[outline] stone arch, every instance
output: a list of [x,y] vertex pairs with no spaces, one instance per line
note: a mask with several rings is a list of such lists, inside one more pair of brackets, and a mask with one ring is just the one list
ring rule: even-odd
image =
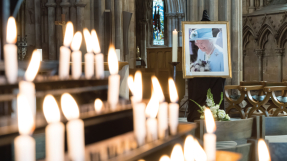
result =
[[259,81],[259,72],[260,74],[259,64],[261,60],[259,59],[258,58],[255,49],[258,48],[253,46],[257,46],[257,44],[255,38],[251,32],[252,31],[247,30],[247,32],[245,32],[245,35],[243,39],[244,50],[243,65],[243,73],[244,81]]
[[250,30],[248,30],[244,33],[243,38],[243,50],[246,50],[246,48],[250,41],[250,37],[252,36],[255,42],[256,38],[252,33]]
[[271,27],[269,25],[265,24],[266,25],[263,25],[261,29],[260,29],[258,33],[259,37],[259,42],[258,42],[260,49],[263,49],[265,44],[268,42],[268,35],[271,33],[274,37],[276,41],[276,36],[277,34],[275,30]]
[[247,36],[248,33],[252,34],[256,40],[257,39],[258,39],[257,35],[254,31],[250,25],[245,25],[243,28],[243,39],[246,35]]
[[284,22],[280,27],[278,31],[278,36],[279,34],[278,41],[278,47],[280,48],[284,48],[284,46],[287,40],[286,35],[287,37],[287,22]]

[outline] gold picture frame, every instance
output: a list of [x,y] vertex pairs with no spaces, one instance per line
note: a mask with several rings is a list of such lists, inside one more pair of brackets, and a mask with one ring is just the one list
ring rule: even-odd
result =
[[[206,77],[217,77],[228,78],[232,78],[231,56],[230,43],[230,37],[229,22],[225,21],[219,21],[215,22],[209,21],[202,21],[196,22],[182,21],[182,48],[183,46],[182,55],[182,62],[183,78]],[[198,72],[192,71],[191,72],[192,68],[190,57],[190,52],[192,52],[190,46],[192,40],[190,40],[190,31],[192,31],[196,29],[202,29],[200,28],[217,29],[215,28],[221,29],[222,34],[221,32],[222,45],[223,65],[224,70],[218,72],[208,71]],[[187,65],[189,69],[191,70],[187,71]],[[187,56],[189,56],[189,60],[187,60]],[[189,53],[187,53],[187,49],[188,51]],[[188,33],[185,32],[188,31]]]

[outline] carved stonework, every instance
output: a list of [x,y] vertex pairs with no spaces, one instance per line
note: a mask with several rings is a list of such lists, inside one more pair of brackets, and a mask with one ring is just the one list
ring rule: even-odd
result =
[[278,48],[276,49],[275,50],[276,56],[284,56],[285,52],[285,49],[283,48]]
[[264,56],[264,49],[259,49],[255,50],[257,57],[260,58]]

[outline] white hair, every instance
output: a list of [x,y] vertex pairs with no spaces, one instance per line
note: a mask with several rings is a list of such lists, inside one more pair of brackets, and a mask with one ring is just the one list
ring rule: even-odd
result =
[[[215,39],[207,39],[209,42],[215,45],[217,39],[213,38]],[[195,40],[196,43],[198,40]]]

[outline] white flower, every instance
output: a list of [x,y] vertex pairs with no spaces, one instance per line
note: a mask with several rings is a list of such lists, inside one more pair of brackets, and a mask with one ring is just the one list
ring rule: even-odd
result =
[[217,110],[218,109],[220,108],[218,104],[215,106]]
[[225,119],[230,120],[230,118],[228,114],[226,114],[225,117]]
[[212,106],[211,108],[210,106],[210,109],[213,114],[216,113],[217,113],[218,110],[216,106]]
[[206,108],[206,106],[202,106],[203,110],[203,112]]
[[211,107],[214,106],[213,101],[207,97],[206,101],[207,105],[207,106]]
[[224,119],[226,116],[226,114],[224,110],[218,110],[218,115],[219,119]]

